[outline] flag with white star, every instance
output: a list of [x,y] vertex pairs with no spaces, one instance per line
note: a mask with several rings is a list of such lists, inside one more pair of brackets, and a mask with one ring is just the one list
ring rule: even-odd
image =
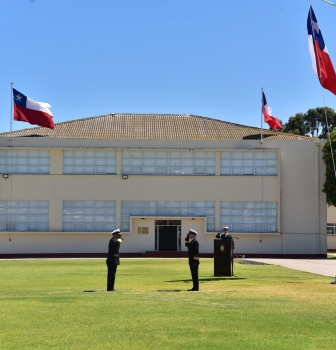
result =
[[53,116],[51,110],[50,111],[51,106],[47,103],[41,102],[37,102],[26,96],[21,93],[15,89],[13,89],[14,111],[14,120],[19,121],[27,122],[31,124],[49,128],[54,129],[54,125]]

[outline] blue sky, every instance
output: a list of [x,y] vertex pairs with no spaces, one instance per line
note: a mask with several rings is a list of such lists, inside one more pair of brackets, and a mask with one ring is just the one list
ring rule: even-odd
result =
[[[306,24],[309,2],[301,0],[239,0],[48,0],[0,1],[0,41],[1,45],[0,104],[0,132],[10,130],[10,82],[19,91],[36,101],[51,103],[55,123],[111,113],[160,113],[193,114],[241,124],[260,127],[261,88],[263,87],[269,105],[273,110],[273,115],[285,122],[291,116],[323,105],[323,97],[326,105],[336,110],[336,96],[321,88],[312,69],[308,48]],[[336,66],[336,9],[320,0],[313,0],[312,4],[331,58]],[[13,122],[13,130],[33,127],[29,123]]]

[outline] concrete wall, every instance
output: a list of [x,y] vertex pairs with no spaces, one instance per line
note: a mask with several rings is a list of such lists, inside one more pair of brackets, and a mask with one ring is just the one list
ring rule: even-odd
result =
[[[322,188],[324,181],[325,168],[321,150],[323,143],[307,140],[283,141],[265,140],[262,146],[259,141],[226,140],[222,141],[170,140],[121,140],[17,138],[13,140],[13,147],[50,149],[50,175],[39,175],[13,174],[7,179],[0,178],[0,200],[49,200],[50,206],[49,222],[50,232],[41,233],[31,232],[0,232],[0,254],[35,253],[105,253],[110,235],[102,232],[88,233],[62,232],[62,200],[115,200],[117,204],[117,227],[120,227],[120,204],[122,200],[158,201],[216,201],[216,230],[220,230],[219,211],[220,201],[276,201],[278,205],[278,233],[232,233],[237,239],[235,254],[326,254],[327,247],[326,230],[326,200]],[[211,149],[217,151],[216,176],[164,176],[130,175],[127,180],[123,180],[120,173],[120,149]],[[278,150],[278,176],[219,176],[219,150],[258,150],[261,146],[267,150]],[[84,148],[107,148],[117,149],[117,175],[63,175],[63,149]],[[154,228],[155,218],[132,218],[132,232],[125,234],[125,240],[122,246],[122,252],[141,252],[154,249]],[[185,234],[189,228],[195,228],[199,233],[198,238],[202,252],[213,253],[213,240],[215,233],[206,232],[203,218],[182,218],[182,230],[182,247]],[[138,235],[138,227],[149,226],[149,235]],[[1,138],[0,147],[8,147],[8,139]]]

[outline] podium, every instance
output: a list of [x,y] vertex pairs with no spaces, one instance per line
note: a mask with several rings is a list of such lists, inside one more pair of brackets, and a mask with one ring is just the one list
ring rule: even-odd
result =
[[214,239],[214,276],[233,276],[234,273],[233,268],[233,238],[227,239],[222,239]]

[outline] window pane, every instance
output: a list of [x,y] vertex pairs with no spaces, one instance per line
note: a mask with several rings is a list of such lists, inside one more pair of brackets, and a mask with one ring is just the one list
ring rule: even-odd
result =
[[234,160],[238,159],[242,159],[243,157],[243,153],[241,152],[232,152],[232,159]]
[[244,160],[249,160],[247,159],[252,160],[253,160],[254,156],[253,158],[253,152],[244,152],[243,156]]
[[236,223],[240,224],[244,221],[243,220],[242,216],[233,216],[232,219],[232,223],[233,223],[237,224]]
[[143,164],[145,166],[149,166],[154,167],[155,165],[155,159],[144,159]]
[[231,158],[231,153],[229,152],[221,152],[220,157],[222,159],[226,159],[230,160]]
[[159,174],[167,174],[167,167],[156,167],[156,173]]
[[127,215],[125,214],[129,215],[129,202],[127,201],[121,201],[121,212],[123,215]]
[[134,174],[142,174],[142,168],[140,167],[131,167],[131,172],[129,173]]
[[234,167],[236,168],[232,168],[232,175],[242,175],[242,168]]
[[277,153],[275,152],[266,152],[266,159],[275,159],[275,161],[277,157],[276,156]]
[[156,159],[156,166],[166,166],[164,167],[168,166],[168,160],[166,159]]
[[143,173],[146,174],[155,174],[155,167],[144,167],[143,169]]

